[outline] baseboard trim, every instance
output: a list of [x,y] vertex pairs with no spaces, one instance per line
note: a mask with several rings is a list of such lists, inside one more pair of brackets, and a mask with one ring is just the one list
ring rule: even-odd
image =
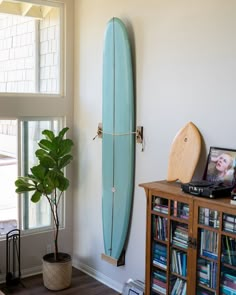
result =
[[72,263],[74,267],[78,269],[99,281],[105,285],[113,289],[121,294],[122,292],[122,288],[123,288],[122,284],[119,283],[111,279],[102,273],[94,269],[87,265],[80,262],[76,261],[73,260]]

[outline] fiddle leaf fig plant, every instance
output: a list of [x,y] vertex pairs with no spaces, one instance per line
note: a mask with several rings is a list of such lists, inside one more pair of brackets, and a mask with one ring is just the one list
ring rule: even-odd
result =
[[31,200],[32,202],[36,203],[40,201],[42,197],[46,198],[49,203],[54,224],[54,233],[55,231],[54,240],[55,251],[54,253],[55,261],[59,261],[58,238],[60,225],[59,216],[59,204],[63,194],[69,187],[69,180],[66,178],[64,170],[67,165],[72,161],[73,157],[71,153],[73,145],[73,141],[64,137],[69,128],[67,126],[61,130],[57,136],[50,130],[45,130],[41,133],[46,137],[38,142],[39,149],[34,153],[38,159],[38,165],[34,166],[30,169],[31,173],[26,176],[20,177],[15,181],[16,193],[20,194],[30,192],[32,193]]

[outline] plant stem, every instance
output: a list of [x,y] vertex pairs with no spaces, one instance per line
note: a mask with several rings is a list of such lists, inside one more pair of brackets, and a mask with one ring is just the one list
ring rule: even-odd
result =
[[[48,199],[50,206],[51,212],[53,217],[54,227],[54,244],[55,251],[54,253],[56,262],[58,259],[58,241],[59,227],[59,223],[58,212],[56,203],[52,201],[52,200],[47,194],[46,197]],[[56,199],[56,190],[55,192],[55,201]]]

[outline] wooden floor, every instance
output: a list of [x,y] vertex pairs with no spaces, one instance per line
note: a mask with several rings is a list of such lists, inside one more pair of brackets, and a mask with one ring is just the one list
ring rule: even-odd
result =
[[50,291],[46,289],[43,285],[42,279],[42,275],[33,276],[28,278],[22,279],[23,286],[19,285],[7,289],[5,285],[0,285],[0,290],[7,294],[31,295],[51,294],[62,295],[70,294],[71,295],[77,294],[78,295],[118,295],[119,293],[97,281],[97,280],[78,270],[73,268],[72,282],[71,287],[65,290],[59,291]]

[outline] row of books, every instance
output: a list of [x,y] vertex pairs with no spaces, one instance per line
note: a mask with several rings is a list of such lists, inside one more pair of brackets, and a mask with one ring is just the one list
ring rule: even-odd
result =
[[202,229],[200,231],[201,242],[200,240],[200,255],[213,259],[217,259],[218,247],[218,234],[215,232],[210,231]]
[[[219,228],[219,212],[214,210],[210,210],[209,208],[200,208],[199,217],[199,223],[202,224],[216,228]],[[223,217],[223,230],[232,232],[236,232],[236,216],[234,215],[224,214]]]
[[171,210],[174,217],[180,217],[178,218],[188,219],[189,217],[189,205],[187,204],[176,201],[172,201],[172,204],[171,209],[173,210]]
[[158,204],[154,206],[153,209],[153,210],[164,214],[168,214],[168,206],[166,205]]
[[179,278],[177,278],[173,285],[173,287],[171,291],[171,295],[186,295],[187,284],[186,281],[183,280]]
[[223,217],[223,230],[236,233],[236,216],[232,215],[224,214]]
[[177,223],[173,225],[172,230],[172,244],[182,248],[187,249],[188,247],[188,226],[187,224],[183,224]]
[[[189,217],[189,205],[187,204],[176,201],[172,201],[171,206],[171,213],[172,213],[174,217],[178,217],[184,219],[188,219]],[[168,214],[168,200],[163,198],[153,196],[153,210],[164,214]]]
[[236,240],[231,237],[225,236],[223,236],[222,239],[222,262],[235,266],[236,266]]
[[167,237],[168,233],[167,228],[168,222],[167,218],[166,218],[159,216],[153,216],[153,233],[154,237],[160,240],[167,241],[168,238]]
[[187,253],[174,249],[173,248],[172,253],[171,262],[172,272],[174,272],[182,276],[186,276],[187,274]]
[[207,261],[204,259],[198,259],[198,263],[197,268],[198,279],[199,283],[205,285],[210,288],[214,289],[216,288],[217,280],[217,263],[211,261]]
[[164,214],[168,214],[168,200],[166,199],[154,196],[153,197],[153,210]]
[[164,269],[167,269],[167,249],[165,245],[163,245],[155,243],[153,246],[153,264],[160,267]]
[[199,217],[199,223],[202,224],[216,228],[219,228],[219,212],[214,210],[210,210],[209,208],[200,208]]
[[221,294],[228,295],[235,295],[236,293],[236,274],[233,275],[232,273],[223,273],[221,284]]
[[161,271],[157,270],[154,270],[152,274],[152,289],[162,294],[166,294],[167,286],[167,278],[165,273]]

